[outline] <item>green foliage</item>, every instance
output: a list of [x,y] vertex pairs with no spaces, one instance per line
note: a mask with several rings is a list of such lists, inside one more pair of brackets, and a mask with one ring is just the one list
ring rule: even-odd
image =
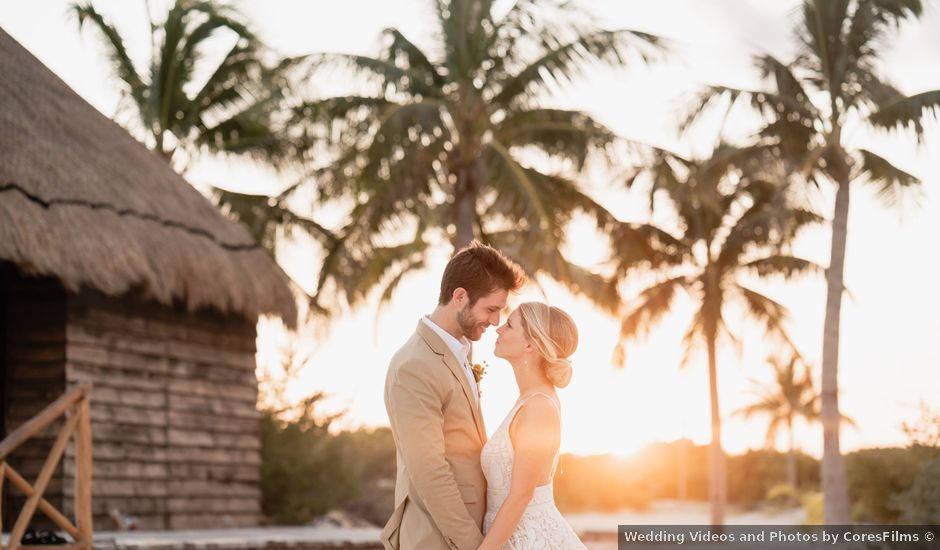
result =
[[[904,510],[910,516],[916,516],[918,511],[909,507],[926,499],[926,505],[936,506],[938,502],[929,500],[937,493],[930,490],[930,483],[936,484],[936,466],[926,467],[940,456],[940,448],[935,448],[916,445],[906,448],[881,448],[860,450],[844,457],[850,497],[853,503],[853,513],[855,521],[892,524],[901,521]],[[915,487],[915,480],[920,482]]]
[[801,500],[805,513],[804,525],[824,525],[824,517],[823,494],[819,491],[804,494]]
[[[821,272],[821,266],[791,255],[790,244],[800,231],[823,220],[817,214],[796,204],[779,174],[768,173],[765,164],[767,153],[762,147],[739,148],[719,142],[707,159],[687,159],[667,151],[661,151],[633,177],[646,176],[650,182],[650,198],[678,215],[678,231],[651,225],[617,223],[618,236],[631,235],[635,237],[616,240],[617,254],[614,273],[618,280],[626,279],[638,270],[653,270],[657,282],[637,293],[635,298],[623,306],[619,345],[615,357],[617,363],[624,364],[626,341],[645,336],[675,307],[677,297],[684,295],[692,299],[696,309],[683,339],[685,366],[696,348],[717,345],[720,338],[737,339],[726,321],[732,307],[751,318],[769,334],[791,345],[782,325],[788,311],[784,306],[748,286],[755,277],[791,279],[801,275]],[[636,243],[643,243],[648,249],[638,256]]]
[[892,503],[900,512],[899,523],[906,524],[925,524],[936,525],[940,524],[940,452],[937,457],[927,460],[922,466],[909,489],[895,497]]
[[638,31],[600,29],[573,4],[557,0],[524,0],[508,3],[506,11],[490,0],[452,0],[432,3],[436,21],[431,48],[421,49],[396,29],[386,29],[381,50],[374,56],[326,54],[318,58],[318,71],[331,69],[354,75],[357,89],[341,97],[315,98],[296,107],[294,120],[306,135],[324,137],[312,155],[324,167],[317,177],[318,197],[354,207],[338,243],[329,248],[318,283],[316,304],[327,310],[363,302],[373,289],[386,302],[405,273],[423,267],[428,249],[444,240],[459,249],[475,238],[502,249],[532,275],[542,273],[609,310],[619,301],[614,283],[566,260],[562,253],[566,225],[577,212],[587,213],[603,228],[612,215],[583,191],[579,181],[589,157],[614,158],[615,134],[584,111],[546,108],[550,94],[595,66],[619,67],[660,56],[659,39]]
[[297,418],[285,421],[272,411],[262,411],[261,423],[262,459],[261,472],[262,508],[269,521],[279,524],[303,524],[333,509],[345,509],[377,524],[382,524],[391,513],[392,495],[387,489],[388,481],[395,478],[395,452],[390,430],[386,428],[330,434],[328,429],[333,418],[320,418],[313,413],[313,405],[323,396],[318,394],[306,402]]
[[[134,116],[123,123],[152,150],[183,175],[200,156],[217,154],[253,159],[278,169],[296,165],[304,142],[299,136],[291,133],[283,113],[290,88],[288,80],[296,59],[281,59],[264,44],[238,10],[223,3],[198,0],[176,0],[170,4],[163,20],[150,22],[150,47],[147,66],[136,66],[128,52],[126,39],[133,31],[119,30],[87,0],[81,0],[69,6],[81,29],[91,27],[100,35],[108,60]],[[312,221],[297,215],[287,208],[285,196],[248,195],[214,188],[212,198],[224,213],[244,225],[256,240],[273,253],[277,228],[300,228],[326,245],[332,234]],[[212,51],[217,44],[226,49],[221,60]]]
[[[728,457],[728,489],[729,501],[750,508],[767,499],[774,487],[787,483],[787,454],[764,449],[762,450],[752,450],[740,455]],[[819,487],[819,461],[800,452],[797,456],[797,468],[800,490],[812,490]]]
[[[169,8],[162,22],[151,21],[150,34],[152,47],[149,66],[138,68],[131,60],[124,37],[90,2],[75,2],[69,8],[80,26],[91,25],[100,33],[115,75],[120,79],[123,92],[130,98],[137,113],[136,128],[145,130],[147,145],[169,161],[178,150],[185,149],[191,155],[200,151],[254,155],[265,160],[283,159],[290,150],[290,143],[278,131],[274,115],[286,85],[283,64],[267,62],[270,53],[236,9],[213,2],[194,0],[176,0]],[[219,62],[209,66],[206,44],[228,36],[234,43]]]
[[799,493],[793,486],[788,483],[778,483],[773,485],[769,488],[765,497],[765,501],[772,506],[779,508],[784,508],[799,500]]

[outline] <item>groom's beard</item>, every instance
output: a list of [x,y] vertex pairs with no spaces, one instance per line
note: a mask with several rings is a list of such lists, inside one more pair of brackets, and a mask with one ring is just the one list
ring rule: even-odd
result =
[[472,341],[478,341],[489,324],[485,320],[481,321],[474,318],[472,314],[470,306],[468,304],[458,312],[457,318],[458,326],[465,337]]

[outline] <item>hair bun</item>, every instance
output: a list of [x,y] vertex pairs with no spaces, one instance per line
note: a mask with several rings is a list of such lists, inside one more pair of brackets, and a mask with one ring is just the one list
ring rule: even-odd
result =
[[569,384],[573,371],[571,361],[566,358],[559,358],[547,362],[545,369],[546,378],[557,388],[564,388]]

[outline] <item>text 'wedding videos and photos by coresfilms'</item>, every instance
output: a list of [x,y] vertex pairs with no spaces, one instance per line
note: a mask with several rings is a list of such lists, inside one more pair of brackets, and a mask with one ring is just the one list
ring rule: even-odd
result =
[[940,525],[838,525],[820,526],[748,525],[716,526],[703,525],[618,525],[618,550],[677,547],[690,548],[724,548],[747,549],[785,548],[798,549],[826,548],[853,549],[926,549],[940,547],[937,537],[940,533]]

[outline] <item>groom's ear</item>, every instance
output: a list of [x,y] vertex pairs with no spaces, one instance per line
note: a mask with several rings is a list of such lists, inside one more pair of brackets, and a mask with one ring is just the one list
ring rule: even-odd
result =
[[451,298],[451,302],[455,303],[455,305],[462,305],[465,300],[469,297],[467,292],[463,287],[459,287],[454,290]]

